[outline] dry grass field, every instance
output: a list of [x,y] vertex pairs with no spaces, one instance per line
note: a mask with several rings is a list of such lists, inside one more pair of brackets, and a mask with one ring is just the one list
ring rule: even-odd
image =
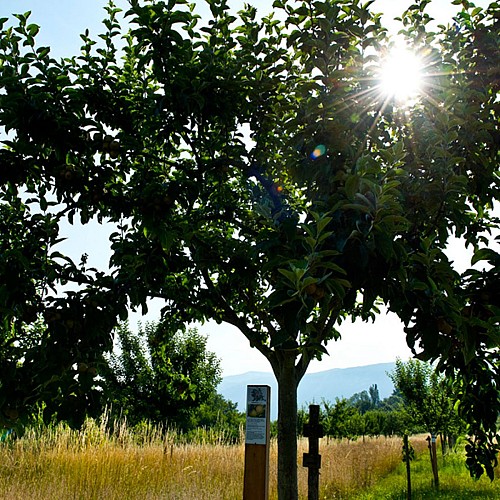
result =
[[[0,498],[41,500],[54,499],[127,499],[216,500],[241,498],[242,493],[244,462],[244,445],[231,446],[219,443],[201,433],[199,443],[179,444],[179,436],[171,433],[161,433],[154,428],[145,426],[141,431],[132,432],[124,425],[118,427],[112,435],[93,421],[88,421],[82,432],[76,432],[62,426],[37,432],[29,431],[22,438],[0,447]],[[401,440],[379,438],[346,442],[321,440],[322,467],[321,472],[322,498],[343,498],[350,493],[371,485],[378,478],[389,473],[401,463]],[[274,442],[271,447],[270,498],[276,499],[276,447]],[[307,470],[299,465],[300,491],[301,498],[307,498]],[[307,440],[300,440],[299,445],[299,461],[307,448]]]
[[[172,433],[161,433],[155,428],[146,426],[133,432],[124,425],[118,426],[112,436],[94,421],[89,421],[80,433],[61,426],[39,431],[29,431],[22,438],[0,446],[0,498],[40,500],[55,499],[108,499],[233,500],[241,498],[244,467],[244,445],[224,445],[211,436],[201,433],[199,443],[181,444],[178,436]],[[321,498],[346,498],[371,485],[398,467],[401,462],[401,440],[397,438],[376,438],[347,442],[328,441],[324,437],[319,445],[322,456],[321,483]],[[274,442],[271,447],[270,482],[270,499],[276,499],[276,446]],[[307,498],[307,471],[299,463],[300,498]],[[299,461],[307,448],[307,440],[299,440]],[[425,448],[425,439],[419,439],[414,444],[416,448]]]

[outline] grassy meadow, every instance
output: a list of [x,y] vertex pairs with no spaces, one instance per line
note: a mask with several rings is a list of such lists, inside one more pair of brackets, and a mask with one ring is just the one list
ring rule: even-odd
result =
[[[40,500],[55,499],[109,499],[234,500],[242,497],[244,465],[244,445],[227,445],[222,438],[201,430],[195,442],[183,443],[181,436],[146,425],[133,431],[124,424],[114,425],[114,431],[110,433],[105,422],[101,425],[90,419],[79,433],[63,426],[28,431],[23,437],[0,445],[0,498]],[[405,475],[401,460],[401,439],[380,437],[348,442],[322,439],[320,445],[322,459],[320,499],[405,499]],[[487,480],[475,482],[469,479],[463,464],[463,456],[448,455],[441,479],[441,494],[452,491],[454,496],[436,496],[436,492],[430,487],[431,475],[425,436],[413,438],[412,443],[419,458],[413,464],[415,498],[500,498],[500,488]],[[270,499],[276,499],[276,444],[271,446]],[[300,499],[307,499],[307,469],[299,466]],[[307,439],[299,440],[299,461],[307,450]],[[466,485],[471,496],[457,496],[457,491],[463,491]]]
[[[412,483],[412,500],[466,500],[470,499],[485,500],[494,500],[500,498],[500,470],[496,470],[496,479],[492,482],[485,476],[478,481],[471,479],[465,467],[464,453],[450,453],[443,458],[438,450],[439,490],[435,489],[432,483],[432,475],[428,450],[426,452],[418,455],[411,465]],[[400,464],[395,471],[383,477],[371,488],[349,498],[357,500],[406,500],[406,472],[404,464]]]

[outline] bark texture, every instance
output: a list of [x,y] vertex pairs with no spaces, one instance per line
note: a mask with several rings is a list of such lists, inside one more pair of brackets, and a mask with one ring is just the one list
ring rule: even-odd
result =
[[278,383],[278,500],[298,500],[297,450],[297,390],[300,379],[295,366],[296,354],[292,352],[281,352],[278,361],[273,367]]

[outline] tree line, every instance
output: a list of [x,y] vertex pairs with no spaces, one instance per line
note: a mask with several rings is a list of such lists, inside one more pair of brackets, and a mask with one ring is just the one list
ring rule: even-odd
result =
[[[430,364],[411,359],[405,363],[398,359],[394,371],[388,374],[394,384],[394,392],[388,397],[381,400],[376,383],[363,391],[348,398],[337,398],[335,402],[323,401],[320,406],[320,418],[326,436],[338,439],[355,439],[366,436],[401,436],[427,432],[432,435],[440,435],[443,446],[447,447],[455,443],[457,437],[464,435],[466,427],[465,421],[458,414],[455,407],[458,400],[458,395],[451,384]],[[307,420],[307,410],[303,408],[299,412],[299,429]]]

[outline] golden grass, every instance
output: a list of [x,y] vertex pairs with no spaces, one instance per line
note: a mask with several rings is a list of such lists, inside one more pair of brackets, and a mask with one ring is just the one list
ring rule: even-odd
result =
[[[40,500],[55,499],[105,499],[234,500],[242,497],[244,465],[244,445],[210,444],[202,439],[196,444],[179,444],[179,436],[146,426],[138,432],[133,432],[124,425],[118,426],[112,435],[93,421],[89,421],[80,433],[61,426],[55,429],[29,432],[9,446],[0,446],[0,498]],[[371,485],[380,477],[388,474],[401,463],[401,439],[377,438],[347,442],[327,441],[324,437],[319,445],[322,458],[321,480],[321,498],[347,498],[351,493]],[[307,452],[307,439],[299,440],[299,478],[300,498],[307,498],[307,470],[301,466],[303,452]],[[276,444],[272,442],[270,458],[270,500],[276,500]]]
[[104,429],[89,421],[81,433],[62,427],[40,433],[29,432],[10,447],[0,447],[0,498],[19,499],[59,499],[74,498],[97,499],[163,499],[235,499],[234,492],[240,490],[243,479],[243,447],[218,444],[212,445],[201,442],[197,444],[176,444],[180,437],[173,433],[163,433],[153,428],[145,429],[139,433],[133,433],[123,424],[112,437]]

